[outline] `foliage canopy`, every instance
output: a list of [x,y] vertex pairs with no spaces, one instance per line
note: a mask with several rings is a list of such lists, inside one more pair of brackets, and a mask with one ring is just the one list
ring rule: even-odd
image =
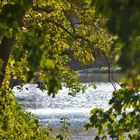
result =
[[95,8],[90,6],[89,0],[57,0],[59,1],[51,0],[0,0],[0,5],[0,74],[0,139],[46,139],[56,139],[43,129],[44,128],[39,127],[39,123],[34,116],[24,112],[17,104],[12,94],[12,90],[10,87],[14,86],[13,82],[17,80],[21,81],[23,83],[36,81],[42,81],[46,84],[37,84],[42,89],[48,89],[48,94],[54,96],[61,87],[61,83],[65,84],[65,86],[70,88],[70,94],[73,95],[81,89],[81,86],[78,82],[77,77],[77,73],[70,69],[67,65],[69,58],[65,53],[65,51],[73,50],[74,57],[78,59],[81,64],[86,64],[94,60],[92,52],[97,50],[103,52],[105,54],[109,54],[110,47],[112,44],[112,35],[107,32],[104,28],[104,25],[106,21],[102,16],[96,14]]

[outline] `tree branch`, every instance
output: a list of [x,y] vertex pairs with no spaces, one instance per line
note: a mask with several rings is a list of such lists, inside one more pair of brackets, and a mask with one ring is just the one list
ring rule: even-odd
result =
[[86,38],[80,35],[76,34],[74,34],[69,31],[61,24],[50,19],[46,19],[46,22],[52,23],[58,27],[62,29],[68,34],[74,38],[77,39],[82,39],[84,41],[88,43],[89,47],[91,47],[91,45],[90,41]]

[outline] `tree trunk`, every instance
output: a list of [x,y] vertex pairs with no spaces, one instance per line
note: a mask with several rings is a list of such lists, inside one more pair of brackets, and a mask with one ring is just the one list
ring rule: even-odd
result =
[[1,43],[0,48],[0,59],[2,62],[2,67],[0,69],[0,87],[1,87],[5,76],[6,68],[8,62],[12,49],[15,44],[16,41],[15,38],[16,37],[8,38],[5,36],[4,36]]

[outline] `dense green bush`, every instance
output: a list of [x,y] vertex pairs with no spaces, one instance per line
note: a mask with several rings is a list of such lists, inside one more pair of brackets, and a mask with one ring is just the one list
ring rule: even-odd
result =
[[0,139],[7,140],[46,140],[55,140],[55,138],[56,137],[52,136],[52,132],[48,130],[44,127],[39,126],[39,122],[38,118],[30,113],[27,112],[18,105],[13,95],[12,96],[12,91],[2,91],[1,89],[0,96],[4,98],[0,98]]

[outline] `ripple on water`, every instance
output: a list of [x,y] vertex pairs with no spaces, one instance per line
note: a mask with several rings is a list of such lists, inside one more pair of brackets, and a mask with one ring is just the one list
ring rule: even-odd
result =
[[31,112],[39,116],[41,125],[44,125],[49,124],[56,127],[60,127],[60,119],[63,117],[68,117],[70,122],[73,129],[76,128],[80,131],[81,131],[82,125],[88,122],[89,113],[92,108],[101,108],[105,109],[109,108],[109,106],[108,102],[111,98],[112,97],[112,93],[114,89],[110,83],[97,83],[97,87],[95,90],[93,87],[89,87],[86,91],[85,93],[79,93],[74,97],[69,96],[68,94],[69,90],[67,88],[63,87],[56,96],[57,97],[53,98],[47,95],[47,91],[42,92],[41,90],[37,88],[37,85],[31,84],[27,84],[23,86],[23,90],[19,91],[16,87],[14,88],[15,92],[15,96],[18,102],[25,107],[27,111]]

